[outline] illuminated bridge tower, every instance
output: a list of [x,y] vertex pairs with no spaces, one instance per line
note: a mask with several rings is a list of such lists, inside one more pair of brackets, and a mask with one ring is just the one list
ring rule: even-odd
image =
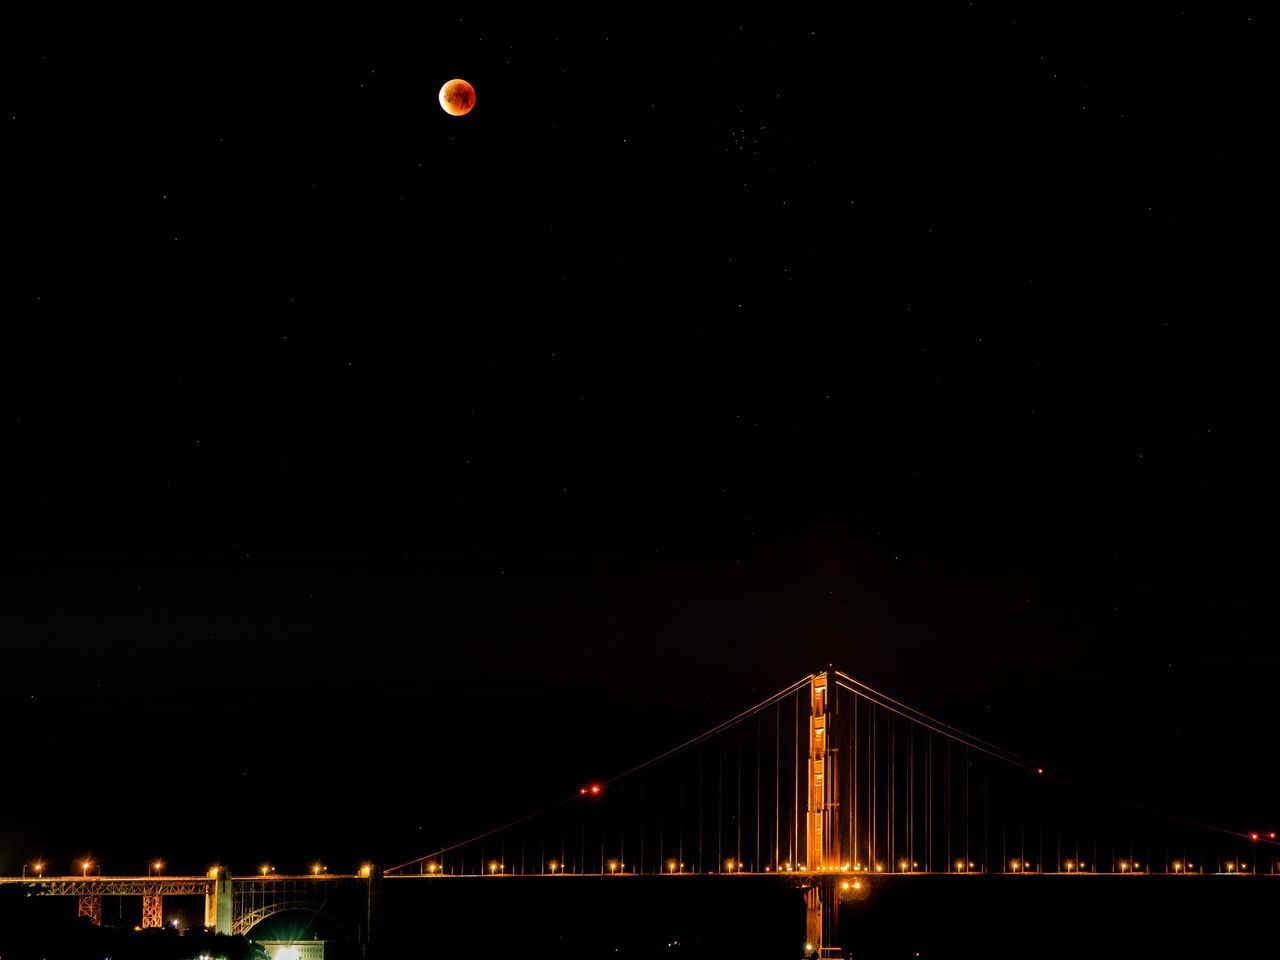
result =
[[838,899],[835,873],[840,870],[839,853],[836,750],[828,731],[828,675],[824,672],[815,675],[811,682],[811,714],[809,728],[808,790],[806,867],[813,880],[806,890],[806,941],[808,956],[837,957],[841,955],[839,948],[831,945],[835,931]]

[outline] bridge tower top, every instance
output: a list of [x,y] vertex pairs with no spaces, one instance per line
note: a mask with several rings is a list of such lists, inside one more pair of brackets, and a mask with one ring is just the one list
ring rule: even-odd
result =
[[828,721],[829,694],[828,673],[824,671],[813,676],[810,685],[811,714],[809,723],[808,770],[807,846],[806,851],[808,869],[814,871],[838,869],[839,842],[838,837],[836,755],[831,739]]

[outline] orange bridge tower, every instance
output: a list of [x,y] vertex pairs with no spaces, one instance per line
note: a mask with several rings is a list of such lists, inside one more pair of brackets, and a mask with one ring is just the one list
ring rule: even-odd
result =
[[808,787],[806,869],[811,879],[805,891],[806,909],[806,956],[841,957],[839,948],[831,945],[835,930],[838,899],[834,874],[841,870],[839,837],[837,755],[828,724],[829,690],[827,672],[815,674],[811,681],[811,712],[809,724],[808,763]]

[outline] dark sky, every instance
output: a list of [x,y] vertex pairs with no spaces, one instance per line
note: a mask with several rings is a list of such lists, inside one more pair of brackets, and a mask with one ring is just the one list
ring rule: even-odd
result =
[[[1080,779],[1245,830],[1280,815],[1274,768],[1276,667],[1275,342],[1271,329],[1264,61],[1273,35],[1255,5],[1036,6],[971,2],[837,17],[818,6],[750,15],[460,13],[354,24],[342,19],[64,23],[15,28],[4,41],[6,320],[0,344],[0,718],[4,731],[0,869],[91,852],[124,870],[157,855],[184,864],[402,860],[642,760],[827,662]],[[435,91],[454,75],[476,84],[478,108],[459,120],[440,112]]]

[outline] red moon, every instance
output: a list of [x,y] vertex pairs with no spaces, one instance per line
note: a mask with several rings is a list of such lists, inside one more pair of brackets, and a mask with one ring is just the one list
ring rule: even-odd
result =
[[439,102],[442,109],[451,116],[464,116],[474,108],[476,101],[476,93],[474,87],[464,79],[451,79],[442,86],[439,93]]

